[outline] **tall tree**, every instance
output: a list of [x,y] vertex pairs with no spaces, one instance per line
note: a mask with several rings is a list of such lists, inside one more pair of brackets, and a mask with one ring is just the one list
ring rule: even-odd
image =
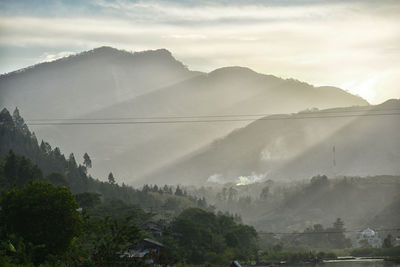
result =
[[86,152],[83,157],[84,161],[83,163],[86,167],[87,168],[92,168],[92,162],[88,154]]
[[79,213],[75,210],[79,207],[72,193],[65,187],[55,187],[49,183],[44,181],[35,180],[27,183],[23,189],[13,189],[2,196],[0,204],[2,208],[1,215],[4,224],[8,233],[20,236],[26,241],[31,243],[36,247],[33,251],[35,264],[42,262],[48,254],[62,254],[70,246],[72,238],[80,232],[82,222]]
[[383,248],[389,248],[393,247],[393,243],[392,240],[393,238],[391,234],[388,234],[386,238],[384,239],[383,243],[382,247],[383,245]]
[[[125,220],[118,220],[114,218],[107,217],[103,219],[98,220],[93,228],[90,232],[90,235],[86,237],[91,242],[87,242],[92,253],[93,266],[116,266],[123,266],[123,264],[116,264],[122,262],[121,255],[123,253],[129,249],[136,246],[141,237],[140,230],[136,225],[132,217],[126,217]],[[135,264],[132,266],[146,266],[139,264]]]
[[351,243],[350,239],[346,238],[345,233],[344,235],[345,231],[344,223],[341,218],[337,218],[337,219],[333,224],[333,228],[329,228],[328,227],[327,232],[329,232],[328,237],[329,242],[333,247],[334,248],[346,248],[351,246]]
[[39,179],[43,179],[43,175],[41,170],[28,159],[22,156],[19,156],[10,151],[5,159],[4,166],[4,181],[0,181],[0,186],[4,186],[5,188],[9,188],[13,186],[23,187],[25,183],[29,180]]
[[334,229],[338,231],[339,232],[343,232],[345,231],[344,224],[344,223],[341,218],[337,218],[335,222],[333,224]]
[[15,108],[14,112],[12,117],[16,127],[21,130],[24,134],[30,134],[29,130],[27,126],[24,121],[24,119],[20,116],[19,109],[17,108]]
[[43,153],[47,155],[51,153],[50,152],[52,151],[51,145],[49,143],[45,142],[42,140],[40,145],[40,149]]
[[111,184],[115,184],[116,182],[114,177],[111,171],[108,176],[108,182]]
[[69,156],[68,162],[70,167],[75,168],[77,167],[77,164],[73,153],[72,152]]
[[180,185],[178,185],[175,192],[175,195],[179,196],[183,196],[183,192],[181,188],[178,186]]
[[46,178],[49,182],[55,186],[69,186],[69,183],[65,176],[59,173],[50,173]]

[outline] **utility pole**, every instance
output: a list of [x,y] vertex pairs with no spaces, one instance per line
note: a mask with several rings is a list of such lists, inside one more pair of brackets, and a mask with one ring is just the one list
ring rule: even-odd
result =
[[333,166],[335,169],[336,165],[336,156],[335,153],[336,155],[335,149],[335,145],[333,145]]
[[335,145],[333,145],[332,152],[332,160],[333,166],[332,164],[333,176],[335,177],[337,176],[336,167],[336,149]]

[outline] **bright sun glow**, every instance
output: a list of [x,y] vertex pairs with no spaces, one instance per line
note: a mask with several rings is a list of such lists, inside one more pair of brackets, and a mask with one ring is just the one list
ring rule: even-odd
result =
[[365,80],[361,80],[347,84],[349,85],[344,88],[347,88],[349,92],[353,94],[358,95],[365,99],[370,103],[374,103],[377,95],[375,91],[379,84],[380,80],[380,75],[375,75]]

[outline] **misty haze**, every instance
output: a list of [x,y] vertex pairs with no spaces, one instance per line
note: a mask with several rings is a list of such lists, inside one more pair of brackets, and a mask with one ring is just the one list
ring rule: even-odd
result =
[[375,1],[229,1],[97,1],[38,3],[23,0],[0,2],[0,266],[329,266],[400,266],[400,89],[399,2],[390,0]]

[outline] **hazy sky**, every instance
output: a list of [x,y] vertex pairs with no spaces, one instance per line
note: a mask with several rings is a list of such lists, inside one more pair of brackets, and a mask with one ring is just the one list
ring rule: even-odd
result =
[[176,58],[195,70],[209,71],[219,67],[231,65],[247,66],[259,72],[287,78],[291,77],[317,85],[334,85],[360,95],[372,103],[379,103],[389,98],[400,98],[400,1],[368,0],[353,1],[283,0],[247,1],[233,0],[205,1],[191,0],[161,1],[95,0],[91,1],[77,0],[21,0],[0,1],[0,73],[8,72],[40,62],[105,45],[132,51],[165,48],[171,51]]

